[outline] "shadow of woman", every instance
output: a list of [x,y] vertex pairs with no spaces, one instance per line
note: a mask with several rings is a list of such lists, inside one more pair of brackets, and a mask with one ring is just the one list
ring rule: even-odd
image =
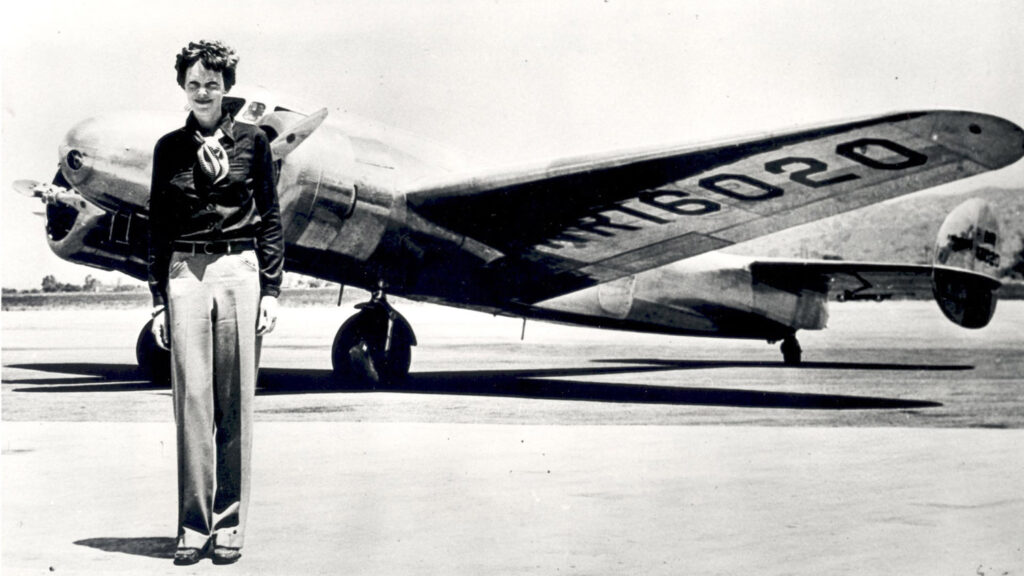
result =
[[139,538],[93,538],[76,541],[74,544],[98,549],[107,552],[114,552],[165,559],[173,558],[176,547],[176,539],[171,537],[143,537]]

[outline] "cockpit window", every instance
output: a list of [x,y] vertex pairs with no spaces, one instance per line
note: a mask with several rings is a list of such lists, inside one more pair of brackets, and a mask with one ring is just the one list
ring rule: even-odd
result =
[[252,124],[256,124],[267,114],[269,106],[264,101],[248,100],[239,96],[225,96],[223,99],[223,106],[226,112],[238,121]]
[[240,119],[243,121],[251,123],[256,123],[259,119],[263,117],[266,110],[266,106],[264,103],[256,101],[252,101],[245,107]]

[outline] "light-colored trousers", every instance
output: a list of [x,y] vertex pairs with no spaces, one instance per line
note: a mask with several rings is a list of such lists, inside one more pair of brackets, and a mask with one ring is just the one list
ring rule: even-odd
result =
[[202,548],[212,537],[215,545],[242,548],[249,492],[254,395],[260,344],[256,332],[260,293],[257,258],[253,250],[239,254],[208,255],[174,252],[170,263],[167,290],[171,342],[172,384],[177,437],[178,486],[179,495],[178,547]]

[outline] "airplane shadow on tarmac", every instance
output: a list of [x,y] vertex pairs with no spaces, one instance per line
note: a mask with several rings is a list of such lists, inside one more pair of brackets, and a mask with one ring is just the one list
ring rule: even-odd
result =
[[[262,368],[256,394],[261,396],[295,394],[380,392],[512,397],[518,398],[625,403],[829,410],[874,409],[904,409],[942,406],[932,401],[827,394],[780,392],[768,390],[673,386],[655,386],[643,384],[597,382],[582,380],[587,376],[643,373],[661,371],[726,368],[747,368],[801,370],[950,371],[972,370],[974,366],[809,362],[796,368],[779,363],[743,361],[682,361],[657,359],[596,359],[591,367],[425,372],[413,373],[401,385],[380,385],[372,387],[337,381],[330,370]],[[15,392],[116,392],[167,389],[166,385],[152,384],[134,365],[114,364],[69,363],[65,364],[23,364],[10,367],[61,373],[61,378],[9,380],[8,384],[33,385],[16,388]],[[80,374],[84,376],[67,378],[64,374]]]

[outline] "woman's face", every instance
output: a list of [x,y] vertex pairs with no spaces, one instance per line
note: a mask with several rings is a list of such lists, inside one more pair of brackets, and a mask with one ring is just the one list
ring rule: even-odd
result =
[[211,128],[217,125],[221,117],[221,102],[225,92],[222,72],[208,70],[200,60],[186,70],[184,90],[189,104],[200,125],[206,128]]

